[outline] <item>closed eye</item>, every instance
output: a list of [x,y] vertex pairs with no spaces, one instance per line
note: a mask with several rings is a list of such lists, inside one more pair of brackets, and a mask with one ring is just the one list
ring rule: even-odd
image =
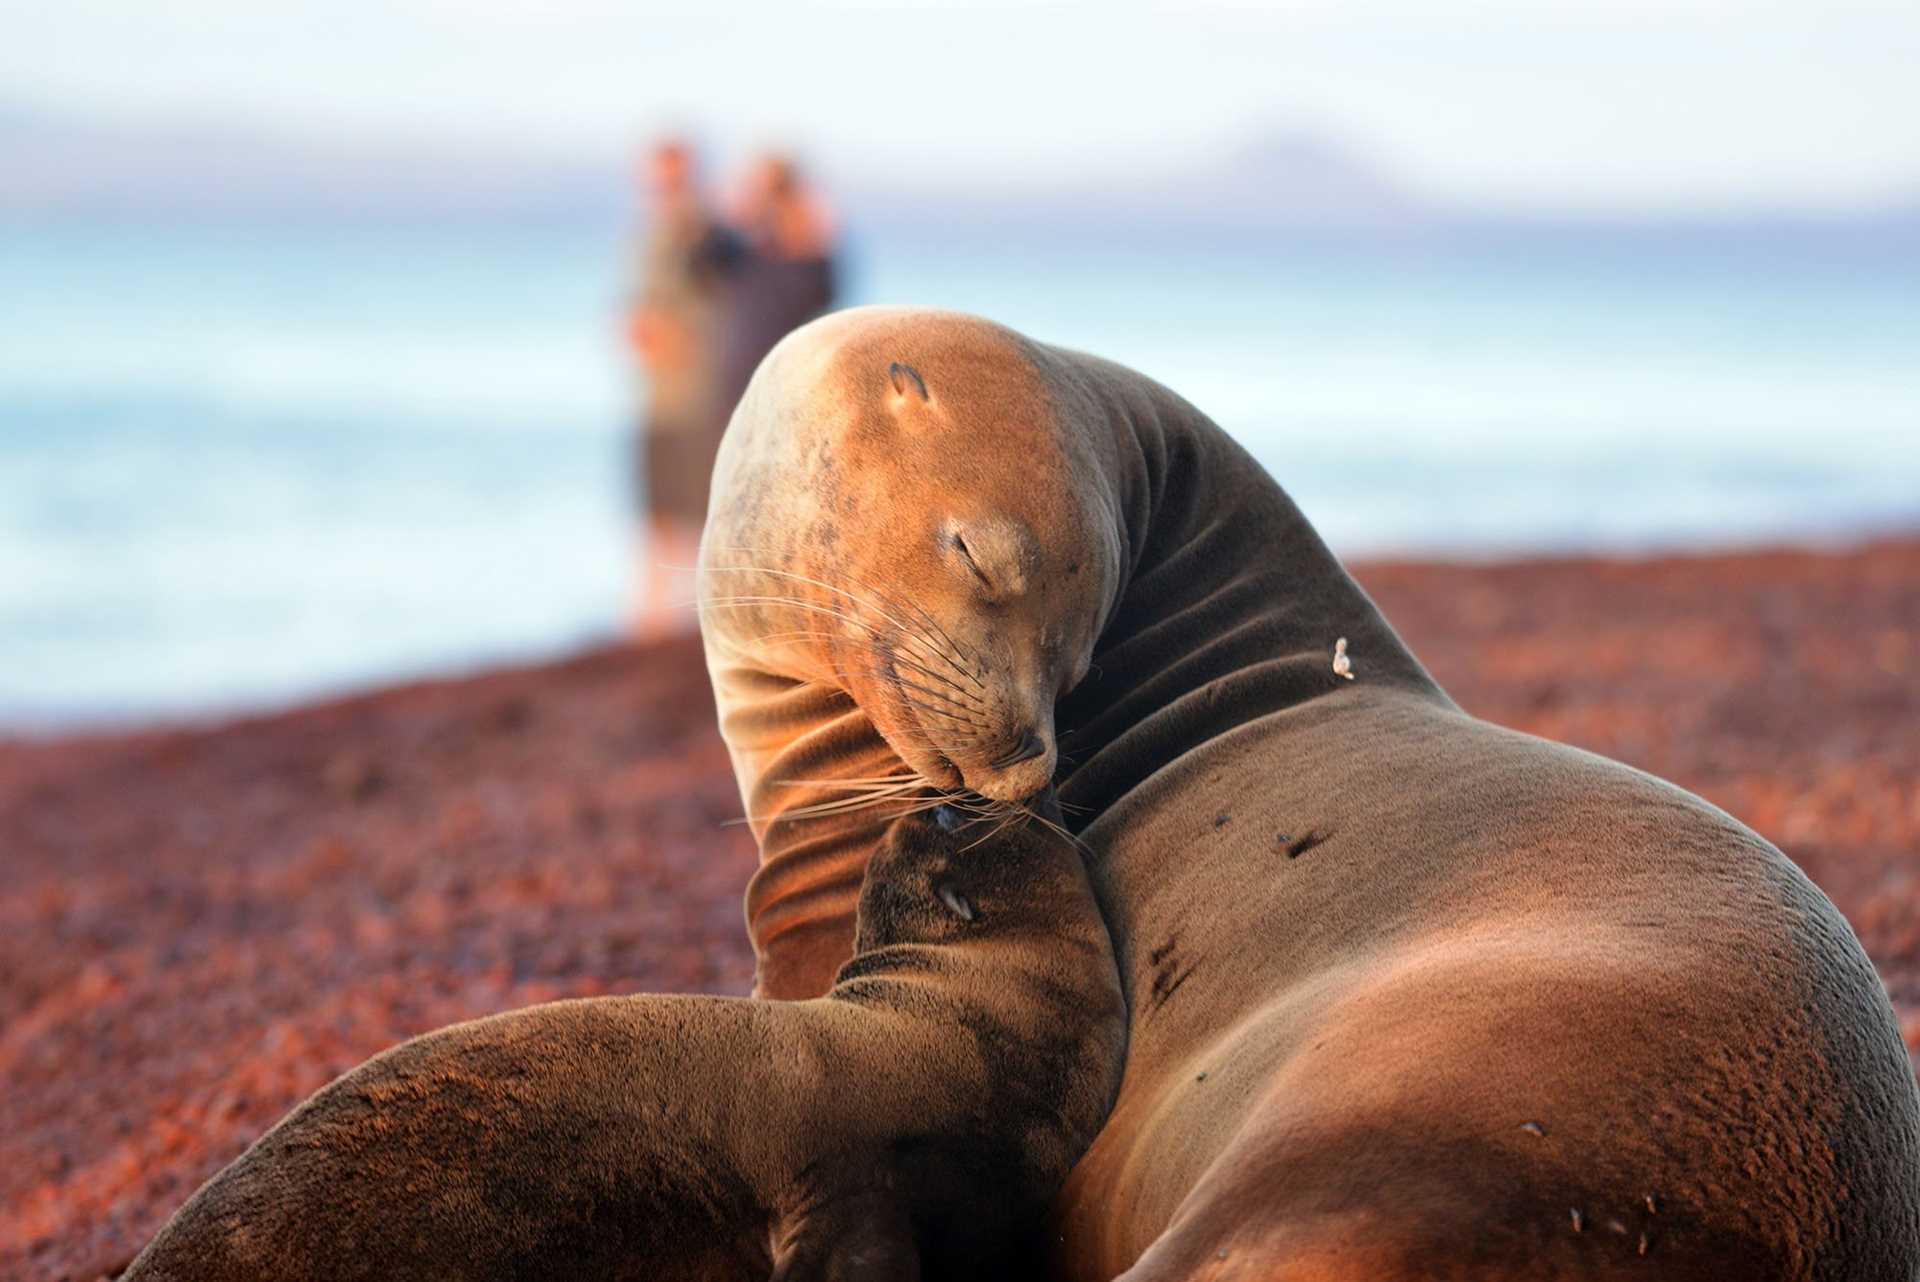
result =
[[993,583],[975,558],[961,533],[954,531],[950,537],[953,546],[967,567],[982,587],[990,592],[993,590]]

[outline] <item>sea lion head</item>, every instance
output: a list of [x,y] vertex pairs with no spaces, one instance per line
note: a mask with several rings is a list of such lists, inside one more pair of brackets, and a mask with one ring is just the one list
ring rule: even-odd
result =
[[[1058,762],[1053,706],[1087,673],[1096,639],[1119,594],[1123,548],[1116,500],[1092,434],[1074,431],[1027,344],[1011,332],[973,318],[907,309],[862,308],[814,323],[791,335],[763,364],[728,430],[703,557],[710,600],[776,596],[798,604],[783,617],[778,607],[726,625],[768,639],[802,634],[826,663],[818,678],[845,690],[913,772],[941,789],[965,789],[996,802],[1021,802],[1049,784]],[[770,572],[743,593],[750,565]]]

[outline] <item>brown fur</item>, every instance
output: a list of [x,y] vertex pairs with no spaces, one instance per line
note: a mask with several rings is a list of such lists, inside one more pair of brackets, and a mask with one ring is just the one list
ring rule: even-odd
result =
[[[878,309],[841,314],[798,333],[767,362],[729,432],[707,537],[745,530],[784,567],[842,589],[882,589],[909,630],[999,641],[979,735],[1004,741],[1014,726],[991,715],[1080,670],[1054,712],[1063,802],[1099,855],[1089,868],[1116,947],[1130,1008],[1128,1064],[1113,1115],[1056,1203],[1059,1273],[1077,1279],[1498,1277],[1912,1278],[1920,1268],[1920,1103],[1885,993],[1844,919],[1779,851],[1699,798],[1616,763],[1476,721],[1451,704],[1266,473],[1197,410],[1138,374],[953,314]],[[724,727],[762,840],[763,866],[748,897],[764,992],[812,992],[848,945],[850,893],[876,812],[795,818],[791,779],[890,774],[926,761],[926,745],[900,733],[883,674],[839,670],[831,642],[755,640],[776,619],[708,614],[709,652]],[[1029,525],[1026,591],[1014,601],[983,600],[930,551],[951,513]],[[910,363],[942,413],[920,436],[889,425],[890,362]],[[1021,656],[1049,627],[1083,650]],[[1333,671],[1344,636],[1355,680]]]
[[559,1002],[454,1026],[384,1052],[315,1095],[199,1191],[133,1264],[128,1282],[391,1279],[913,1279],[971,1274],[1020,1242],[1104,1117],[1118,1079],[1124,1016],[1109,944],[1075,850],[1037,826],[995,836],[903,819],[874,859],[860,907],[858,952],[825,999],[791,1004],[708,997],[639,996]]
[[[795,812],[850,797],[835,781],[910,774],[931,783],[1013,803],[1047,785],[1058,764],[1053,705],[1085,675],[1094,640],[1124,577],[1113,492],[1062,489],[1055,477],[1111,473],[1112,460],[1092,455],[1107,442],[1057,433],[1045,412],[1046,387],[1024,362],[1014,336],[979,328],[956,331],[916,324],[913,314],[861,308],[804,328],[775,349],[745,394],[721,450],[701,561],[702,625],[727,740],[764,861],[747,897],[763,996],[796,997],[820,993],[848,951],[861,866],[891,811],[885,807],[796,822]],[[1032,471],[1033,485],[1003,484],[972,444],[989,439]],[[1029,730],[1043,751],[999,769]]]

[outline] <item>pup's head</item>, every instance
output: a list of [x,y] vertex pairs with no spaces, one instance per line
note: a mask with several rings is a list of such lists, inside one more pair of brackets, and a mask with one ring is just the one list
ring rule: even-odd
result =
[[[941,1073],[943,1092],[984,1073],[984,1103],[996,1119],[972,1165],[1009,1172],[1007,1197],[1037,1213],[1093,1139],[1111,1109],[1124,1059],[1126,1008],[1109,937],[1075,843],[1037,820],[1020,826],[969,828],[964,811],[942,809],[896,821],[869,864],[859,909],[855,957],[841,969],[833,996],[937,1020],[944,1032],[931,1041],[953,1060]],[[1059,813],[1049,791],[1035,808],[1057,823]]]
[[1050,790],[1037,799],[1029,818],[973,820],[966,812],[945,806],[896,820],[867,865],[858,914],[855,957],[900,944],[983,946],[1036,943],[1051,950],[1061,939],[1097,938],[1105,948],[1105,929],[1095,909],[1078,848],[1057,829],[1059,810]]

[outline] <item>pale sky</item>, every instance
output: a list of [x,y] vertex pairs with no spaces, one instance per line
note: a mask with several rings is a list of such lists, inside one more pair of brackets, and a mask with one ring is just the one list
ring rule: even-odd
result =
[[1433,0],[1297,0],[1279,5],[831,5],[802,2],[661,7],[593,0],[0,0],[0,103],[133,119],[186,117],[279,131],[406,140],[504,140],[517,147],[602,155],[663,124],[686,123],[721,145],[788,141],[837,172],[912,180],[959,175],[1022,183],[1052,172],[1168,168],[1186,152],[1215,153],[1262,132],[1306,128],[1354,146],[1424,197],[1481,207],[1639,212],[1844,208],[1920,198],[1920,0]]

